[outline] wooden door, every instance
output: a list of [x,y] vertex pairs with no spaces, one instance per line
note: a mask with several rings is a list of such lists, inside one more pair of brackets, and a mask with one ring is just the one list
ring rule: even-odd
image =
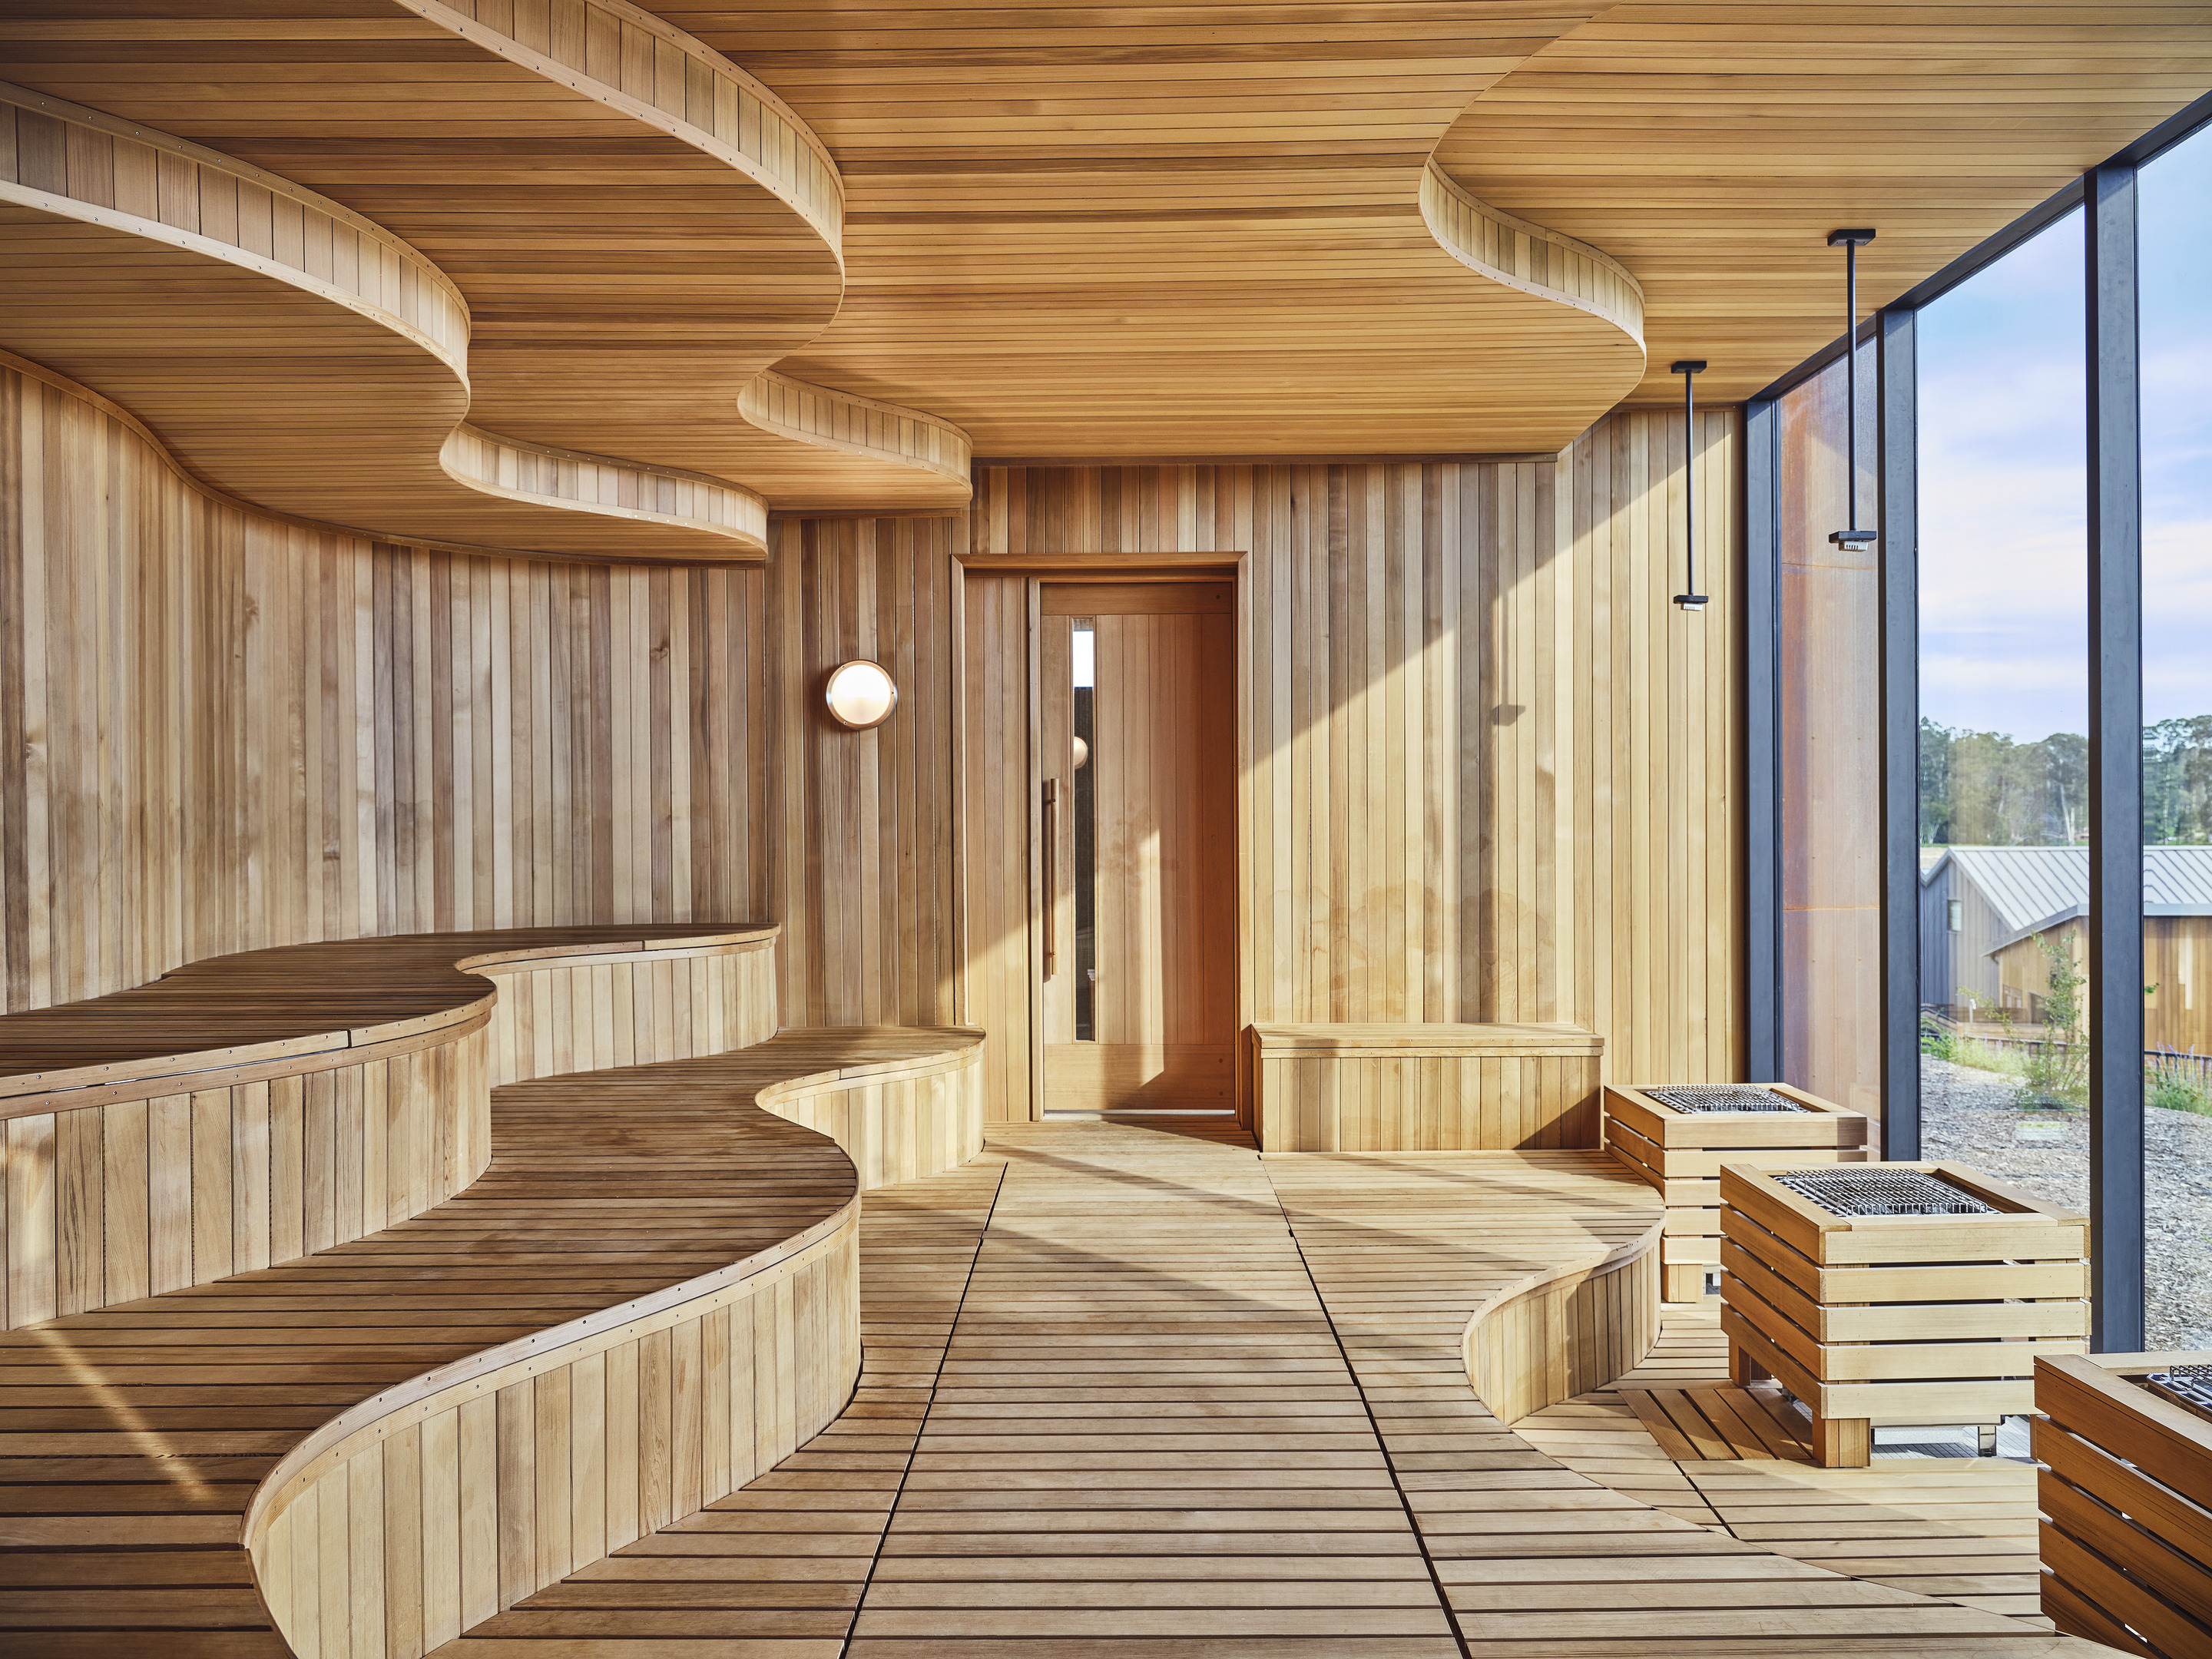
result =
[[1037,971],[1042,1107],[1047,1110],[1230,1110],[1234,1103],[1237,960],[1234,586],[1230,582],[1097,583],[1045,581],[1038,592],[1036,712],[1041,888],[1033,962]]

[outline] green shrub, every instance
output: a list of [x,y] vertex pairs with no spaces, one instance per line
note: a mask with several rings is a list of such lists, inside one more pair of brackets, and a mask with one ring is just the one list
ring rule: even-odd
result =
[[2145,1068],[2145,1103],[2158,1108],[2212,1116],[2212,1086],[2208,1086],[2205,1071],[2194,1054],[2185,1055],[2171,1050],[2148,1058]]
[[1920,1051],[1923,1056],[1950,1061],[1955,1060],[1957,1048],[1960,1040],[1956,1034],[1942,1024],[1934,1014],[1923,1014],[1920,1024]]
[[2060,1106],[2079,1109],[2087,1103],[2088,1045],[2078,1039],[2084,975],[2075,963],[2072,951],[2076,935],[2069,933],[2057,939],[2039,935],[2035,941],[2045,961],[2047,989],[2043,1014],[2044,1036],[2027,1046],[2021,1076],[2021,1103],[2025,1106]]

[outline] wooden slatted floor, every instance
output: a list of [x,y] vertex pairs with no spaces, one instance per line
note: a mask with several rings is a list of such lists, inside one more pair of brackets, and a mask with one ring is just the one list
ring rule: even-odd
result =
[[1878,1458],[1869,1468],[1825,1470],[1812,1464],[1802,1437],[1803,1420],[1771,1383],[1741,1390],[1728,1381],[1726,1348],[1712,1301],[1671,1313],[1652,1358],[1610,1388],[1544,1411],[1520,1425],[1522,1437],[1567,1466],[1614,1491],[1761,1547],[1867,1582],[2047,1626],[2040,1613],[2035,1469],[2029,1463],[1995,1458]]
[[[916,1224],[929,1229],[927,1302],[905,1320],[917,1282],[862,1276],[863,1311],[878,1345],[853,1413],[770,1478],[543,1594],[454,1645],[475,1659],[1324,1659],[1764,1655],[2014,1659],[2102,1652],[1997,1613],[1852,1578],[1642,1501],[1571,1469],[1492,1419],[1467,1387],[1458,1336],[1488,1292],[1563,1249],[1583,1252],[1649,1224],[1649,1191],[1596,1156],[1260,1159],[1224,1136],[1195,1141],[1172,1125],[1088,1121],[995,1127],[982,1159],[952,1175],[883,1190],[866,1200],[863,1247],[874,1262]],[[686,1612],[645,1594],[672,1559],[685,1561]],[[755,1596],[804,1577],[811,1624]],[[590,1607],[594,1631],[527,1620]],[[957,1304],[940,1370],[926,1387],[946,1310]],[[495,1650],[494,1638],[528,1631],[538,1642]]]
[[404,1224],[278,1267],[19,1330],[0,1338],[0,1623],[10,1659],[50,1655],[216,1656],[281,1655],[238,1547],[240,1517],[260,1477],[313,1429],[391,1383],[496,1344],[720,1268],[803,1231],[848,1204],[858,1189],[853,1165],[833,1143],[750,1104],[761,1086],[833,1067],[944,1054],[977,1039],[966,1032],[793,1032],[729,1055],[549,1079],[494,1091],[490,1170],[463,1194]]

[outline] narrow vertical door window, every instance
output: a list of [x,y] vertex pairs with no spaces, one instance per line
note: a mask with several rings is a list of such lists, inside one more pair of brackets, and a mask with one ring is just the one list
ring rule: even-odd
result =
[[1096,627],[1092,618],[1082,617],[1073,621],[1071,656],[1073,708],[1073,830],[1074,931],[1074,1039],[1079,1042],[1095,1042],[1094,999],[1096,977],[1097,804],[1092,763],[1095,737]]

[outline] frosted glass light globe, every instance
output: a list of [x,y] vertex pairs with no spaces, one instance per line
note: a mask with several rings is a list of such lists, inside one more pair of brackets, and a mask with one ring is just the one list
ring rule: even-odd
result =
[[869,659],[854,659],[842,664],[829,677],[823,698],[830,715],[846,727],[857,730],[872,728],[887,720],[896,707],[899,693],[890,674],[881,665]]

